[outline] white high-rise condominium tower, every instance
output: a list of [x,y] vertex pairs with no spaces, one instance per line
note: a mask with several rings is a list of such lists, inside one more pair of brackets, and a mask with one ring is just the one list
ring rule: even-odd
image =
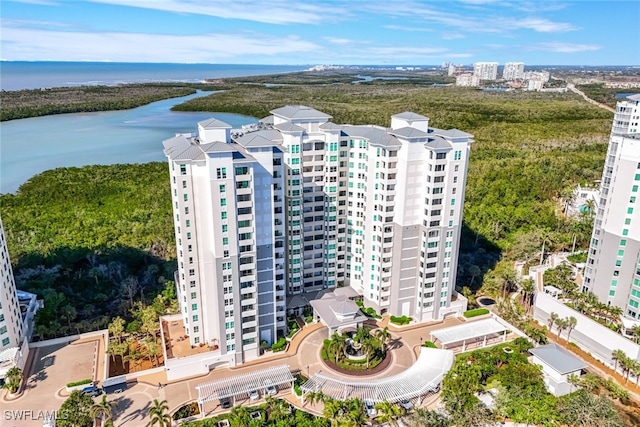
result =
[[429,128],[427,117],[407,112],[391,117],[391,127],[338,125],[329,121],[330,116],[306,106],[288,106],[276,109],[258,125],[232,136],[229,126],[214,119],[199,123],[198,136],[180,135],[164,142],[171,173],[178,260],[177,285],[183,318],[192,344],[218,340],[221,350],[239,362],[258,356],[261,339],[270,343],[286,332],[285,296],[349,285],[363,297],[365,304],[383,313],[411,316],[420,320],[441,319],[447,312],[464,310],[454,293],[468,157],[473,136],[461,131]]
[[503,71],[503,80],[520,80],[524,79],[524,62],[506,62]]
[[15,283],[7,247],[1,219],[0,220],[0,261],[1,265],[0,278],[1,282],[0,301],[0,352],[8,348],[20,346],[23,336],[23,322]]
[[633,95],[617,103],[603,174],[600,191],[600,200],[596,216],[585,274],[584,290],[594,292],[602,302],[608,303],[622,308],[625,315],[634,319],[640,319],[640,95]]
[[500,65],[496,62],[477,62],[473,64],[473,75],[477,77],[482,80],[497,80],[498,65]]

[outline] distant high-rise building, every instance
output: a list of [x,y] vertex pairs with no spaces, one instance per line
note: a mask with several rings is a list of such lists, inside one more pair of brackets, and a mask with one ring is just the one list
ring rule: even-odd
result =
[[1,282],[0,301],[0,352],[8,348],[20,346],[24,335],[23,328],[23,317],[21,313],[19,301],[6,242],[4,231],[1,219],[0,220],[0,261],[1,265],[0,278]]
[[198,123],[198,135],[179,135],[163,142],[169,163],[178,259],[177,290],[187,334],[193,345],[216,340],[220,345],[221,357],[237,363],[259,356],[259,341],[271,342],[286,333],[286,296],[309,295],[327,289],[348,285],[363,298],[365,305],[385,314],[406,315],[423,321],[443,318],[447,313],[464,311],[467,302],[454,291],[469,151],[473,136],[458,130],[442,130],[428,127],[428,118],[408,111],[391,117],[391,127],[338,125],[329,121],[331,116],[306,106],[288,106],[276,109],[258,125],[233,135],[229,126],[215,119]]
[[600,200],[598,205],[585,273],[584,291],[593,291],[602,302],[621,307],[625,315],[630,318],[640,320],[640,95],[632,95],[617,103],[600,189]]
[[524,79],[524,62],[506,62],[503,71],[503,80],[520,80]]
[[481,80],[497,80],[498,65],[500,65],[496,62],[477,62],[473,64],[473,75],[477,77]]
[[471,87],[475,87],[479,86],[480,82],[480,80],[477,76],[473,75],[470,73],[464,73],[456,76],[456,86]]

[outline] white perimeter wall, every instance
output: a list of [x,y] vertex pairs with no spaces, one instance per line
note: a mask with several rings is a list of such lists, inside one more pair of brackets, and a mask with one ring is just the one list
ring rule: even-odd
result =
[[[577,319],[577,325],[570,335],[570,340],[599,360],[613,367],[615,364],[611,357],[612,351],[619,349],[625,352],[627,356],[635,360],[640,360],[640,346],[584,315],[572,309],[550,295],[538,292],[536,295],[534,309],[534,319],[548,326],[548,319],[551,312],[557,313],[561,319],[572,316]],[[560,336],[566,339],[566,329]],[[554,325],[552,331],[555,335],[557,331]]]

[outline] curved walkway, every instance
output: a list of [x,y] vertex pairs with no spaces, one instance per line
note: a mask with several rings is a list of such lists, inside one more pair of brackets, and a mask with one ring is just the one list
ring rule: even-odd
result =
[[575,93],[580,95],[588,102],[599,107],[607,110],[611,112],[615,113],[615,109],[604,104],[598,102],[590,98],[583,92],[576,88],[574,84],[571,83],[567,83],[567,88]]

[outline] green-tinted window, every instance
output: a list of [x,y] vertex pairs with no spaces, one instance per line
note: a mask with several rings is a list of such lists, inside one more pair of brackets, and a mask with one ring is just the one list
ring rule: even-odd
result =
[[227,201],[226,198],[222,198],[221,200],[220,198],[220,204],[221,206],[225,206],[227,205]]
[[626,246],[627,241],[625,240],[627,239],[621,239],[620,242],[620,246]]
[[632,209],[631,207],[627,209],[627,213],[630,214],[634,213],[633,212],[633,207]]
[[227,237],[223,237],[223,245],[228,245],[229,243],[229,238]]
[[623,236],[627,236],[628,234],[628,229],[623,229],[622,234]]
[[609,296],[615,296],[615,290],[610,290],[609,292]]
[[624,255],[624,250],[618,250],[618,255],[619,257],[623,257]]
[[221,212],[221,219],[225,220],[226,218],[227,220],[227,212]]
[[632,188],[632,192],[638,192],[639,185],[638,187],[638,185],[634,185]]
[[223,232],[227,232],[228,230],[228,225],[224,224],[223,226],[222,224],[222,230]]

